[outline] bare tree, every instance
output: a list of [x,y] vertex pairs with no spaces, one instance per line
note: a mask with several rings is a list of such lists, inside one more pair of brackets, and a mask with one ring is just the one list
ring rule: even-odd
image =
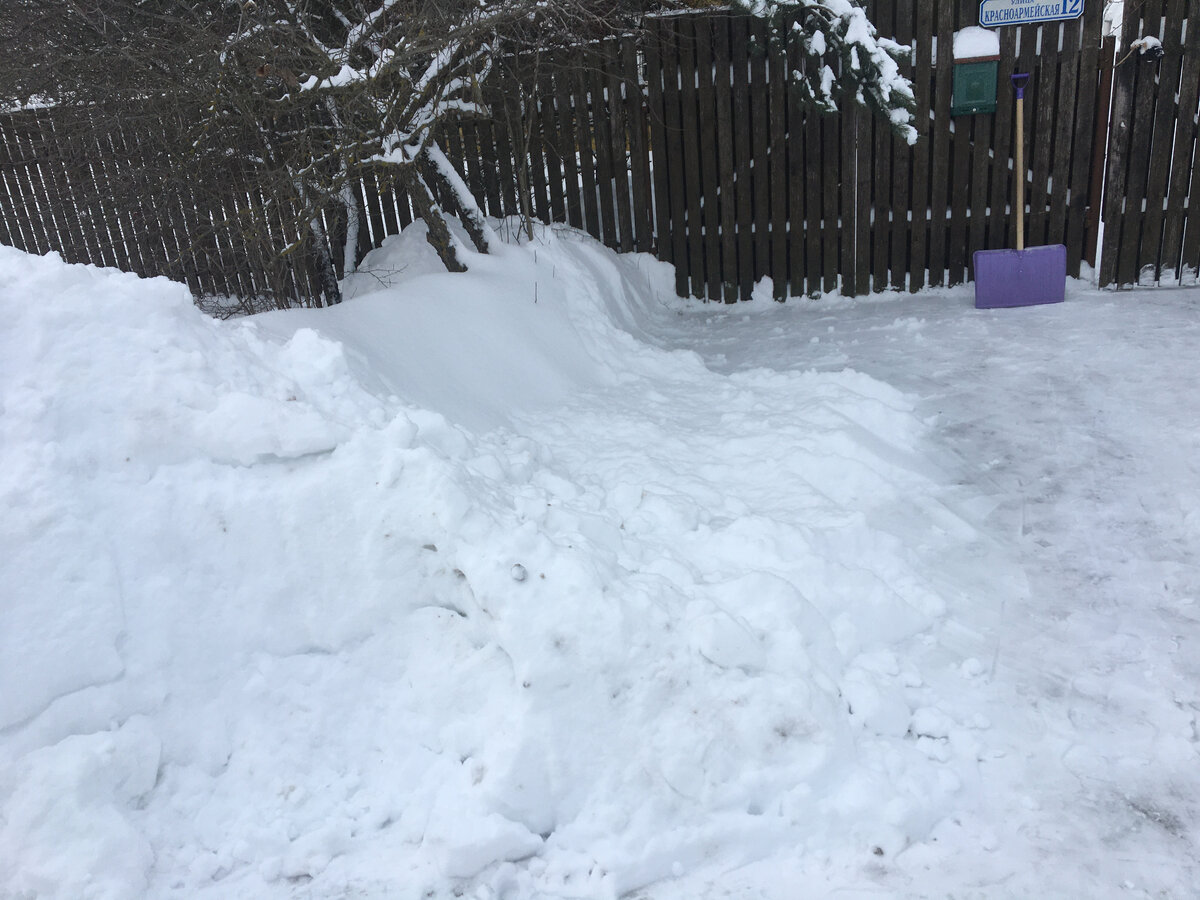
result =
[[[590,39],[637,30],[643,17],[671,6],[693,7],[699,0],[200,0],[8,0],[0,5],[0,101],[17,102],[160,104],[193,123],[180,143],[159,153],[164,178],[204,183],[200,175],[236,165],[252,171],[271,200],[271,212],[300,237],[278,253],[313,253],[326,303],[339,300],[338,280],[325,223],[345,221],[344,272],[353,271],[357,260],[361,172],[367,166],[391,168],[428,226],[430,241],[449,270],[463,270],[466,258],[446,222],[439,195],[462,221],[476,250],[485,252],[495,240],[476,201],[439,148],[439,132],[453,116],[489,115],[483,87],[504,60],[575,46]],[[896,66],[907,50],[878,36],[856,0],[734,0],[734,5],[774,23],[776,35],[799,30],[803,49],[813,64],[793,75],[805,98],[829,110],[846,97],[887,117],[895,129],[911,137],[911,89]],[[518,116],[532,98],[516,97]]]

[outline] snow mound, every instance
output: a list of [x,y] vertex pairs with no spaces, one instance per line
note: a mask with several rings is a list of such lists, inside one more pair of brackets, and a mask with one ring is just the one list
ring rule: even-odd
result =
[[957,589],[920,562],[971,548],[978,535],[934,501],[937,475],[920,461],[924,428],[901,393],[858,372],[714,374],[693,353],[656,347],[654,326],[674,314],[667,269],[645,257],[618,257],[573,231],[550,228],[455,277],[429,271],[417,228],[373,253],[345,305],[220,323],[195,312],[181,286],[0,250],[0,421],[2,425],[0,580],[7,592],[0,619],[0,884],[38,897],[331,897],[384,895],[398,885],[411,896],[614,897],[706,865],[719,846],[724,867],[794,848],[861,862],[928,833],[974,763],[974,744],[952,740],[963,728],[893,646],[932,633]]

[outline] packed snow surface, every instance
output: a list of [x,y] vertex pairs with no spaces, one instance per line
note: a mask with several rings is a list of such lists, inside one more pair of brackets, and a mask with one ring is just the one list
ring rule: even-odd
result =
[[465,898],[1192,897],[1200,878],[1200,608],[1200,397],[1194,384],[1200,290],[1098,293],[1072,283],[1064,305],[976,312],[968,288],[880,300],[701,305],[672,298],[670,269],[646,256],[617,256],[570,229],[547,229],[452,276],[438,271],[417,226],[369,256],[339,307],[217,322],[195,311],[182,286],[0,249],[0,598],[0,898]]

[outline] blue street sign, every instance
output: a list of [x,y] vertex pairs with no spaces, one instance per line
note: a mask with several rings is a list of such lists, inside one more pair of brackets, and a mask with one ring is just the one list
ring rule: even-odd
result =
[[1083,14],[1084,0],[1000,0],[981,0],[979,24],[986,27],[995,27],[1007,25],[1017,25],[1075,19]]

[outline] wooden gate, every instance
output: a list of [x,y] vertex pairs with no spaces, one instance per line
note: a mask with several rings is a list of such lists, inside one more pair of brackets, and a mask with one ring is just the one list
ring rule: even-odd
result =
[[[1098,280],[1101,286],[1196,284],[1200,270],[1200,145],[1197,141],[1197,118],[1200,113],[1200,0],[1143,0],[1125,3],[1121,50],[1115,70],[1112,115],[1105,193],[1103,252]],[[1160,60],[1139,51],[1134,42],[1147,35],[1160,39],[1164,53]]]
[[995,114],[951,116],[954,32],[978,22],[978,3],[955,0],[867,0],[865,5],[879,32],[913,48],[912,60],[901,68],[914,85],[918,141],[913,147],[895,137],[886,123],[850,106],[832,117],[804,107],[787,84],[801,57],[796,47],[768,42],[763,23],[730,13],[669,17],[657,23],[648,42],[647,71],[659,257],[676,265],[678,293],[713,299],[746,298],[756,280],[771,276],[776,296],[814,294],[838,287],[845,296],[892,289],[916,291],[927,285],[955,285],[973,278],[972,252],[1014,246],[1014,96],[1009,77],[1016,71],[1033,74],[1025,103],[1027,243],[1065,243],[1070,274],[1077,275],[1095,243],[1100,184],[1091,177],[1104,128],[1096,129],[1102,98],[1100,57],[1103,3],[1090,1],[1081,20],[1000,28],[999,102]]

